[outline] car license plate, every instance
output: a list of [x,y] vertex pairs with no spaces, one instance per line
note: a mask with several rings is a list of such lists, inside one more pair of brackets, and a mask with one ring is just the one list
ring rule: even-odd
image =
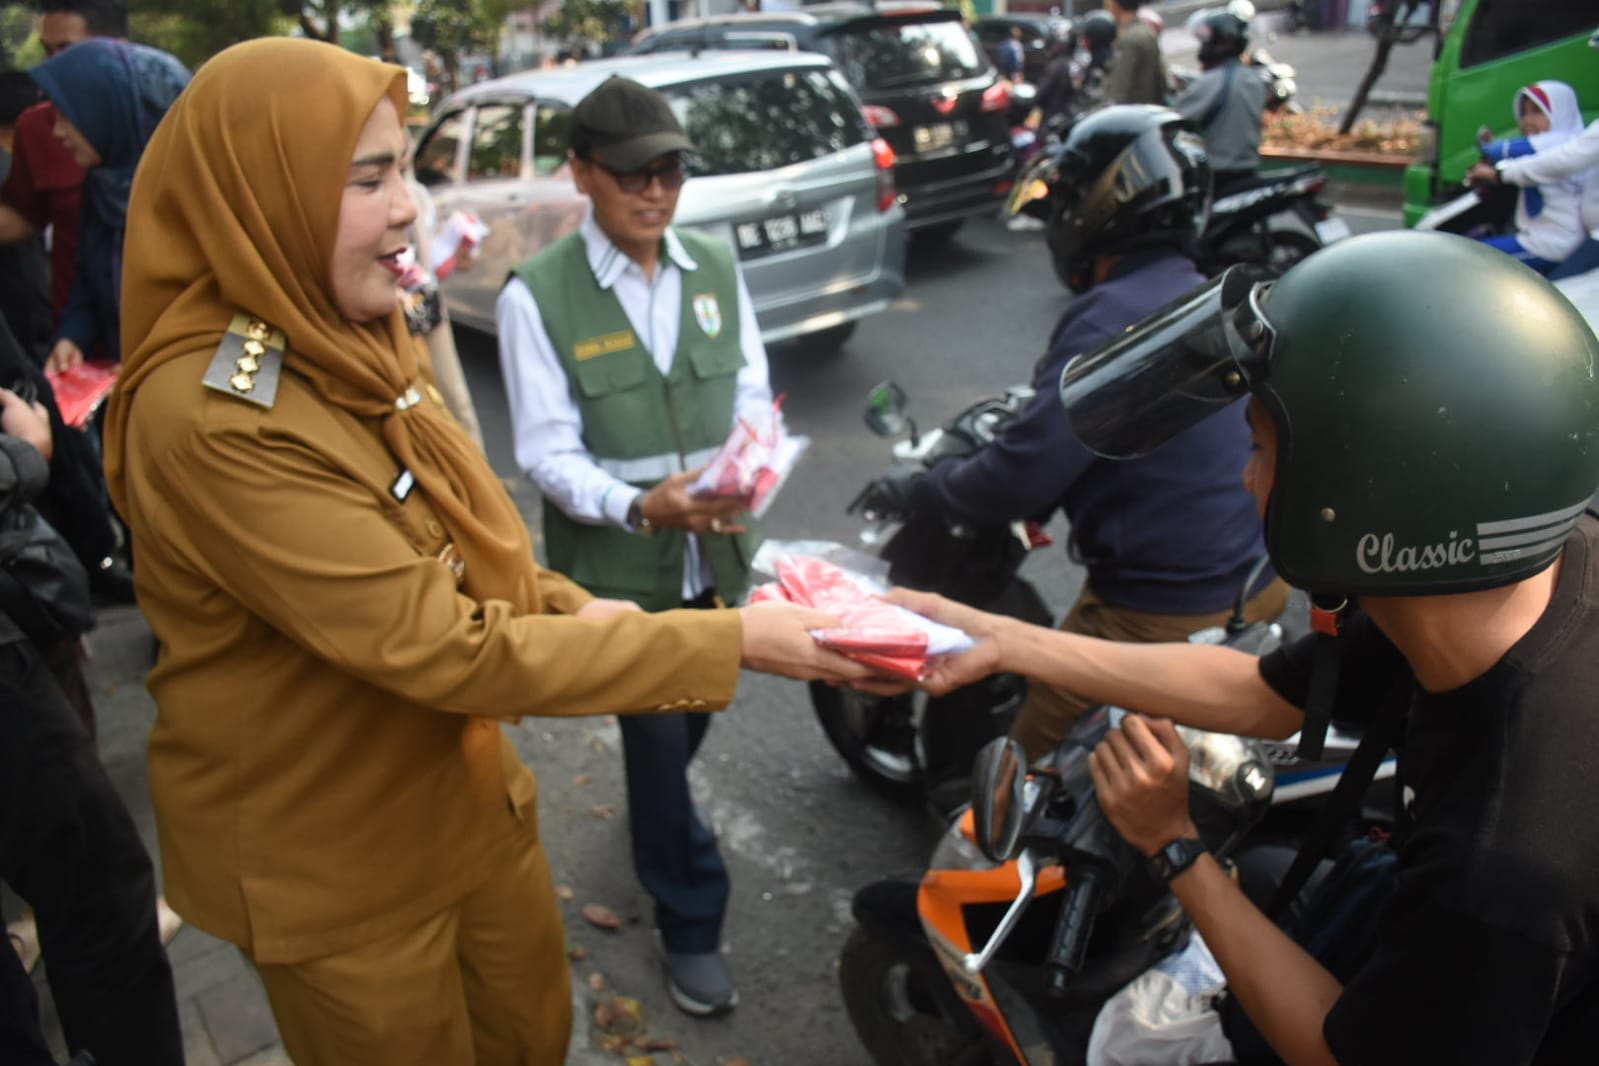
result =
[[827,239],[830,221],[827,209],[820,208],[810,210],[771,216],[764,219],[739,223],[734,226],[735,238],[742,258],[754,258],[798,247],[822,243]]
[[1315,223],[1316,233],[1323,244],[1330,244],[1342,239],[1350,237],[1352,232],[1347,222],[1338,216],[1331,216]]
[[915,153],[923,154],[953,147],[959,142],[964,141],[969,131],[969,124],[963,120],[915,127],[912,132]]

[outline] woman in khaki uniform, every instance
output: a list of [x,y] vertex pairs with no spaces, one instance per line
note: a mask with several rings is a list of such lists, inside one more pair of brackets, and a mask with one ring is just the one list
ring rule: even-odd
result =
[[262,975],[289,1052],[298,1064],[557,1064],[565,1056],[570,1000],[559,915],[538,838],[534,780],[503,736],[498,721],[528,714],[573,715],[721,708],[732,699],[740,664],[797,676],[859,681],[865,670],[817,648],[805,631],[830,619],[797,609],[641,614],[538,567],[518,513],[482,455],[436,401],[398,307],[393,258],[415,213],[403,184],[405,73],[319,43],[272,38],[236,46],[207,63],[152,138],[132,191],[124,277],[124,367],[106,431],[108,483],[137,541],[139,600],[162,646],[148,683],[160,709],[149,752],[168,898],[190,922],[241,947]]

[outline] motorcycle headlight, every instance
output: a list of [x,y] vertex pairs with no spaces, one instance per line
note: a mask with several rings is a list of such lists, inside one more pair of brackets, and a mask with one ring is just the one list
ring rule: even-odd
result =
[[996,868],[999,864],[989,860],[965,834],[962,827],[967,820],[963,811],[954,819],[934,850],[929,866],[934,869],[953,870],[987,870]]

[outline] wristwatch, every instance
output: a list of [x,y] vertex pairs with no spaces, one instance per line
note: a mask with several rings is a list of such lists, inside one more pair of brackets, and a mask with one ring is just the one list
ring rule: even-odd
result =
[[1178,838],[1169,842],[1158,852],[1150,857],[1149,861],[1155,873],[1163,883],[1167,883],[1190,867],[1202,855],[1209,850],[1201,840],[1193,838]]
[[655,528],[653,524],[643,513],[641,503],[644,494],[640,493],[630,504],[626,514],[626,520],[629,526],[633,531],[642,535],[649,535],[653,533]]

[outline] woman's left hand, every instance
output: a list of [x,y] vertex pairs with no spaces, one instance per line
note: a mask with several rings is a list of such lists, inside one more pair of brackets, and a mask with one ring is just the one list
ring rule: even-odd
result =
[[1189,753],[1171,721],[1129,714],[1118,729],[1111,730],[1090,756],[1089,767],[1097,790],[1099,805],[1113,826],[1138,852],[1151,857],[1175,838],[1199,836],[1189,814]]
[[622,614],[633,612],[642,613],[642,608],[632,601],[601,598],[596,598],[589,601],[575,613],[574,617],[603,620]]

